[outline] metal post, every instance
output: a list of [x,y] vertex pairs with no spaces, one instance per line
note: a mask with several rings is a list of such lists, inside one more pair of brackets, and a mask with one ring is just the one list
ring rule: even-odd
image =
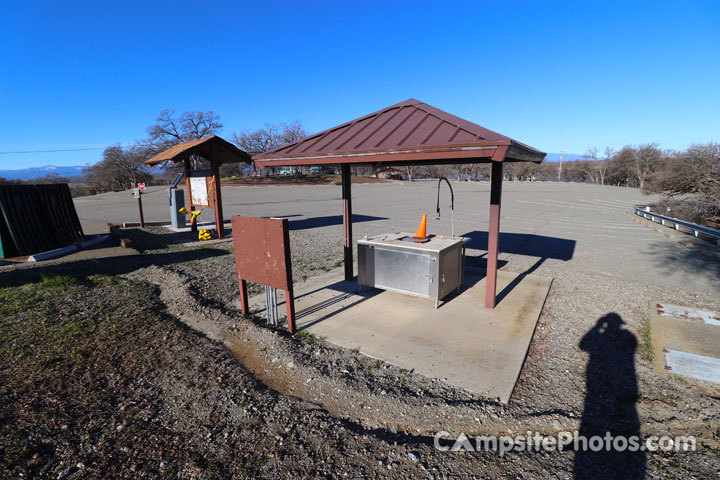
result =
[[267,323],[272,324],[271,308],[270,295],[270,287],[266,286],[265,287],[265,291],[266,311],[266,319]]
[[497,272],[499,241],[500,211],[503,175],[503,163],[498,161],[492,161],[490,204],[490,211],[488,237],[488,246],[485,307],[494,309],[496,302]]
[[354,275],[353,270],[353,252],[352,229],[352,215],[351,192],[351,173],[349,164],[341,164],[342,182],[343,216],[344,236],[344,259],[345,281],[351,281]]
[[224,229],[224,223],[222,206],[221,189],[219,166],[216,162],[213,162],[211,167],[213,179],[213,192],[215,212],[215,218],[216,230],[219,239],[225,238]]
[[140,228],[144,228],[144,218],[142,202],[142,190],[139,190],[139,193],[137,197],[138,203],[139,214],[139,218]]
[[272,325],[276,327],[280,324],[279,323],[277,308],[277,292],[275,287],[265,286],[266,306],[266,310],[267,322]]

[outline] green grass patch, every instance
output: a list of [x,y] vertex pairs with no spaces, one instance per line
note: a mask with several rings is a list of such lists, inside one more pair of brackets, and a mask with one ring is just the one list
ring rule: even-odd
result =
[[317,336],[313,334],[306,330],[299,330],[293,335],[297,338],[304,343],[309,344],[313,344],[322,341],[324,341],[326,337],[322,336]]
[[638,353],[641,359],[642,359],[649,363],[652,363],[654,359],[654,353],[651,340],[650,323],[648,318],[644,317],[642,321],[640,329],[638,332],[640,337],[640,341],[638,347]]
[[48,288],[63,288],[76,285],[80,282],[76,277],[64,275],[41,275],[39,283],[41,287]]

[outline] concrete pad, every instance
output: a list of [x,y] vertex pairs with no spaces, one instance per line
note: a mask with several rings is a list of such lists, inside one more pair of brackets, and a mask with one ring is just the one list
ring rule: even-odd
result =
[[[435,310],[433,301],[391,292],[372,289],[359,290],[356,282],[344,282],[341,277],[335,277],[313,288],[296,291],[297,326],[340,346],[359,349],[361,353],[430,377],[443,379],[450,384],[484,396],[508,402],[524,362],[541,311],[553,279],[532,275],[522,275],[498,271],[498,290],[502,298],[494,310],[484,308],[485,283],[484,272],[466,271],[461,293],[449,297]],[[265,295],[251,299],[251,310],[264,315]],[[279,312],[284,312],[284,306],[280,305]]]
[[[653,367],[654,373],[663,374],[674,373],[704,379],[702,374],[703,366],[706,362],[682,362],[683,369],[674,369],[672,365],[677,364],[673,356],[684,359],[699,356],[710,358],[709,363],[714,359],[720,359],[720,318],[717,313],[675,305],[669,305],[658,302],[650,302],[649,309],[649,323],[651,342],[654,354]],[[697,376],[692,374],[693,365],[697,365],[698,371]],[[693,354],[688,356],[682,354]]]

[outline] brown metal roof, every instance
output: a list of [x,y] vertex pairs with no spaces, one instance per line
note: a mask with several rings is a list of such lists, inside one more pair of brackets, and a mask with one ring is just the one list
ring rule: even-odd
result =
[[160,153],[143,162],[148,165],[155,165],[163,162],[170,161],[176,163],[185,159],[193,155],[197,155],[209,161],[221,164],[228,163],[252,163],[251,156],[231,143],[215,135],[204,138],[180,143]]
[[546,154],[500,134],[414,99],[410,99],[274,150],[252,157],[260,167],[280,165],[286,166],[352,163],[395,163],[400,164],[423,163],[471,163],[495,161],[527,161],[541,163]]

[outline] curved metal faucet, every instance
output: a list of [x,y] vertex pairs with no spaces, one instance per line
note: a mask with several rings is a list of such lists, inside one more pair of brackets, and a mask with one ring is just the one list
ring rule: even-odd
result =
[[438,181],[437,207],[436,220],[439,220],[441,215],[440,210],[440,185],[444,179],[450,189],[451,195],[451,238],[454,239],[454,193],[451,184],[448,179],[444,177],[440,177]]

